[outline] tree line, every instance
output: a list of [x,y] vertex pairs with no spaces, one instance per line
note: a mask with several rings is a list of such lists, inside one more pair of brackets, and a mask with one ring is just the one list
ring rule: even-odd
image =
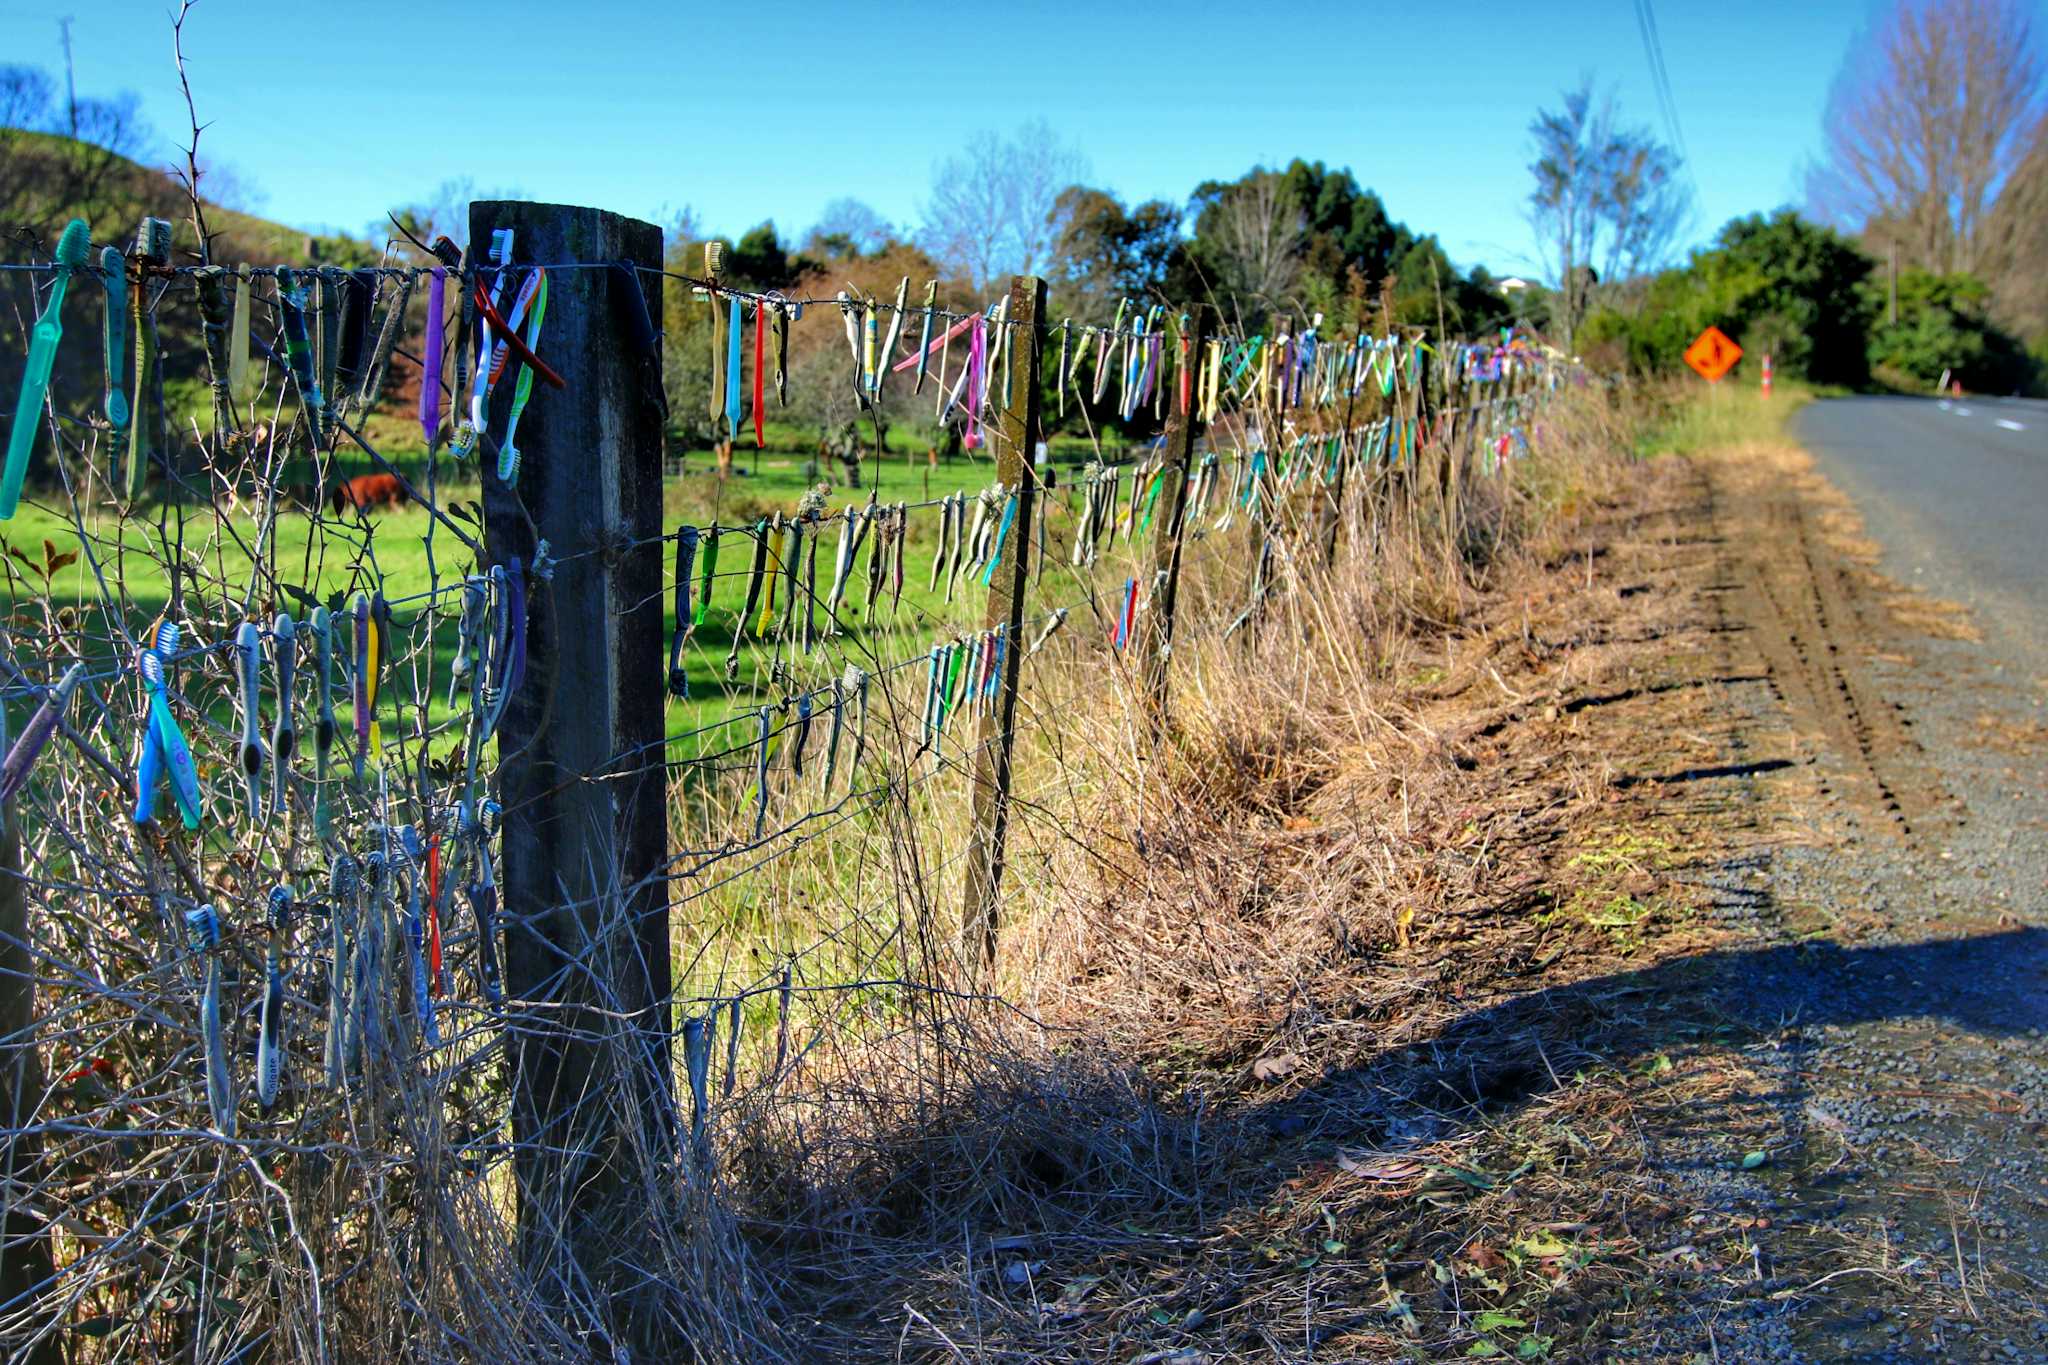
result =
[[1676,371],[1685,345],[1710,323],[1730,334],[1752,355],[1770,355],[1779,372],[1825,384],[1925,391],[1946,375],[1978,392],[2038,392],[2048,374],[2048,89],[2032,17],[2012,0],[1899,0],[1852,44],[1830,94],[1820,159],[1808,169],[1806,207],[1738,217],[1676,266],[1660,259],[1686,226],[1691,207],[1675,154],[1646,131],[1626,125],[1588,80],[1534,120],[1529,219],[1545,249],[1553,286],[1532,295],[1528,306],[1551,334],[1598,366],[1652,373]]

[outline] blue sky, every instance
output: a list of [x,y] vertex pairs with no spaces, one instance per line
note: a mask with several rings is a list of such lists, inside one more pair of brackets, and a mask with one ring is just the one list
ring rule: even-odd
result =
[[[709,230],[735,233],[768,218],[794,239],[834,197],[858,196],[893,222],[915,224],[936,162],[977,132],[1044,118],[1088,160],[1094,182],[1127,199],[1183,199],[1197,182],[1299,155],[1349,167],[1409,226],[1438,233],[1455,261],[1508,273],[1533,270],[1534,243],[1522,216],[1531,114],[1586,72],[1617,93],[1625,116],[1661,127],[1633,7],[1625,0],[1516,5],[1184,4],[1157,11],[1141,5],[722,3],[330,0],[320,5],[198,0],[187,25],[187,55],[209,153],[260,192],[253,208],[293,225],[357,231],[452,179],[661,220],[688,205]],[[1883,0],[1801,4],[1654,0],[1667,69],[1699,193],[1695,243],[1731,216],[1801,200],[1802,168],[1817,147],[1828,86],[1853,36],[1879,12]],[[168,0],[93,0],[70,8],[79,93],[138,92],[167,158],[186,119],[172,62]],[[56,6],[0,3],[0,60],[39,63],[62,78]]]

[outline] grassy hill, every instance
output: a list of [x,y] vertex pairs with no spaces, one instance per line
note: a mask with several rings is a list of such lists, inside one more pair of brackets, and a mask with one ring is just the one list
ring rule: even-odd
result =
[[[172,262],[185,266],[203,261],[191,201],[172,175],[90,143],[52,134],[0,128],[0,264],[44,263],[69,219],[85,218],[95,245],[129,249],[143,216],[161,217],[173,224]],[[341,236],[317,236],[218,204],[202,204],[214,263],[373,265],[376,255],[368,243]],[[94,278],[73,281],[61,316],[65,331],[49,391],[60,413],[83,419],[98,411],[104,390],[100,341],[107,295]],[[204,409],[206,375],[195,296],[188,280],[174,284],[157,308],[166,400],[175,423]],[[28,330],[37,314],[46,275],[0,270],[0,431],[11,425]],[[49,475],[47,439],[39,441],[30,477],[37,482]]]
[[[200,260],[189,197],[167,168],[147,166],[95,145],[59,135],[0,128],[0,226],[6,236],[0,259],[13,263],[29,259],[30,243],[52,244],[70,218],[83,216],[92,228],[94,242],[124,246],[131,242],[140,217],[150,214],[173,222],[173,260],[184,265]],[[348,265],[375,263],[367,243],[343,236],[318,236],[217,204],[203,204],[216,261],[304,264],[320,261]]]

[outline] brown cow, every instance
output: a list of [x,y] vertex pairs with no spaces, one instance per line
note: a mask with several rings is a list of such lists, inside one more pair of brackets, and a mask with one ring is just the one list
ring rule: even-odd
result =
[[335,514],[339,515],[347,508],[352,507],[364,512],[377,507],[398,508],[408,501],[405,487],[394,474],[378,473],[353,478],[337,484],[331,492],[329,500]]

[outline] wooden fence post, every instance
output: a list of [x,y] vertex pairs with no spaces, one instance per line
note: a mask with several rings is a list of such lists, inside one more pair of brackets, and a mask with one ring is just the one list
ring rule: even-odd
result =
[[1040,432],[1041,328],[1047,293],[1046,281],[1033,275],[1012,277],[1007,322],[1010,332],[1008,402],[992,432],[998,483],[1015,491],[1016,507],[1006,538],[998,544],[983,628],[1002,631],[1004,643],[998,669],[996,706],[982,713],[977,729],[973,765],[972,816],[967,853],[963,931],[966,949],[981,970],[993,967],[1000,923],[999,900],[1011,788],[1016,706],[1024,648],[1023,615],[1037,495],[1034,451]]
[[[1199,419],[1194,403],[1183,404],[1177,391],[1172,398],[1164,436],[1163,482],[1156,507],[1152,569],[1141,641],[1143,687],[1155,744],[1164,733],[1167,698],[1167,671],[1182,556],[1188,478]],[[1200,356],[1210,335],[1207,311],[1198,306],[1186,327],[1191,357]]]
[[[5,1182],[0,1212],[0,1306],[10,1313],[20,1313],[34,1295],[54,1288],[54,1260],[47,1226],[21,1195],[38,1184],[42,1171],[39,1136],[19,1131],[35,1122],[43,1093],[43,1074],[34,1038],[34,990],[36,973],[29,945],[28,903],[22,869],[19,832],[13,802],[0,807],[0,1094],[5,1106],[0,1112],[0,1180]],[[61,1361],[63,1332],[53,1331],[32,1351],[19,1358],[38,1365]],[[0,744],[5,740],[5,722],[0,719]]]
[[[554,562],[546,577],[528,578],[527,676],[509,701],[499,734],[506,992],[512,1003],[506,1038],[521,1258],[539,1288],[557,1302],[609,1303],[611,1323],[575,1325],[624,1334],[637,1356],[651,1331],[642,1261],[651,1209],[645,1174],[678,1157],[669,1018],[672,990],[667,885],[662,559],[661,528],[663,426],[658,356],[640,348],[633,309],[661,318],[662,231],[656,226],[592,208],[487,200],[470,205],[472,257],[482,257],[495,229],[513,229],[513,263],[560,265],[548,273],[549,300],[537,352],[566,379],[562,390],[537,383],[516,432],[521,459],[512,486],[498,479],[496,443],[483,444],[486,551],[493,564],[534,566],[543,539]],[[489,431],[502,434],[513,383],[498,385]]]

